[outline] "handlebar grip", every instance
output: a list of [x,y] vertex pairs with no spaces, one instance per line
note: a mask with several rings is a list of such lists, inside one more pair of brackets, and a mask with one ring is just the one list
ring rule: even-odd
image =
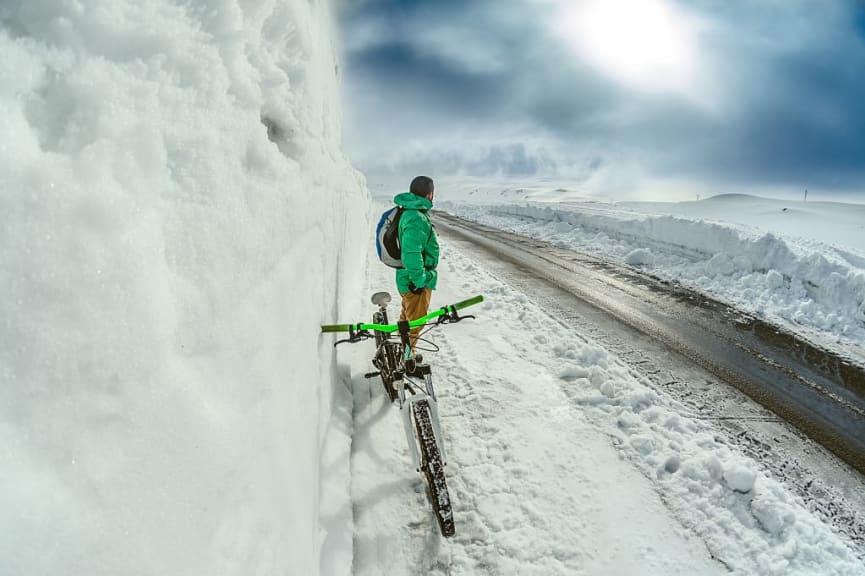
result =
[[483,302],[484,298],[481,294],[472,298],[453,304],[453,309],[459,310],[478,303]]
[[349,332],[351,325],[347,324],[337,324],[333,325],[321,325],[321,333],[340,332]]

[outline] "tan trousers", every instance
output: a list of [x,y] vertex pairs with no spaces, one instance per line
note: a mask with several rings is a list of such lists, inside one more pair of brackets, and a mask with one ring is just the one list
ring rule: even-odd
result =
[[[421,294],[415,294],[410,292],[401,294],[402,300],[402,307],[400,320],[415,320],[427,314],[428,312],[432,291],[430,288],[423,288]],[[413,351],[422,327],[411,329],[410,336],[410,343]]]

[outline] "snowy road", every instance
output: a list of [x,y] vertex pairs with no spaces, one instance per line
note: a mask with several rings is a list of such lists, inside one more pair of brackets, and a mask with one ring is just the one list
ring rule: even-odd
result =
[[[611,324],[623,324],[616,329],[644,334],[667,349],[705,368],[715,379],[736,387],[831,450],[860,472],[865,472],[865,370],[761,321],[699,294],[663,283],[645,275],[573,251],[459,219],[443,213],[437,213],[437,225],[450,236],[462,241],[460,246],[513,278],[515,268],[527,271],[533,287],[554,288],[560,293],[547,300],[564,318],[579,322],[585,317],[602,316],[598,323],[608,332]],[[669,377],[657,384],[664,388],[681,386],[682,378]],[[643,347],[643,340],[632,337],[634,348]],[[560,302],[563,298],[568,303],[563,309]]]
[[[718,399],[696,367],[690,375],[695,398],[717,403],[703,411],[661,390],[625,356],[645,355],[651,362],[658,354],[650,347],[613,349],[597,341],[589,326],[552,318],[543,295],[512,287],[510,278],[467,253],[460,242],[444,238],[440,289],[434,295],[433,307],[483,292],[488,300],[476,310],[480,320],[449,326],[430,335],[443,350],[432,357],[449,460],[447,473],[457,524],[457,535],[448,541],[440,538],[425,495],[422,478],[411,469],[397,408],[387,403],[379,380],[364,380],[372,345],[357,345],[351,351],[355,427],[352,450],[352,493],[354,504],[354,570],[355,574],[710,574],[864,574],[860,519],[854,513],[861,482],[828,454],[806,442],[740,394]],[[391,271],[371,262],[370,292],[393,286]],[[791,446],[787,465],[762,460],[773,442]],[[808,488],[790,477],[811,473],[811,466],[825,466],[830,482],[818,479]],[[741,420],[721,420],[724,414],[735,414]],[[812,489],[823,496],[805,498]]]
[[[433,337],[442,350],[433,359],[448,458],[447,474],[457,522],[457,536],[443,541],[432,516],[421,476],[413,471],[408,457],[398,407],[387,402],[379,380],[364,380],[371,346],[355,346],[352,370],[355,401],[352,471],[355,512],[355,574],[694,574],[724,574],[723,565],[713,561],[705,545],[671,518],[660,497],[635,468],[623,460],[607,436],[584,419],[555,372],[533,350],[561,339],[561,354],[576,353],[565,341],[562,327],[537,312],[525,315],[525,299],[489,277],[479,286],[473,264],[452,254],[441,270],[442,289],[436,292],[434,305],[448,303],[481,291],[489,301],[475,311],[480,321],[449,326]],[[372,286],[390,286],[393,275],[377,266]],[[520,327],[531,326],[528,338]]]
[[[863,476],[724,380],[742,373],[734,383],[765,402],[766,398],[753,390],[775,367],[762,366],[742,350],[761,350],[760,356],[772,356],[776,364],[786,363],[788,372],[796,372],[798,384],[804,373],[828,386],[838,386],[806,366],[796,366],[797,360],[754,340],[768,328],[750,317],[747,342],[738,342],[742,332],[723,323],[738,325],[743,317],[716,302],[707,301],[688,312],[679,311],[681,296],[674,298],[652,279],[586,258],[577,275],[571,270],[564,274],[560,266],[578,267],[583,256],[550,245],[471,223],[472,232],[440,214],[436,225],[462,253],[483,262],[495,274],[541,303],[546,311],[561,318],[614,353],[658,391],[687,406],[691,417],[713,422],[726,439],[761,464],[775,478],[783,482],[807,503],[810,509],[861,545],[865,545],[865,486]],[[853,402],[852,410],[839,409],[843,424],[837,437],[854,444],[862,441],[862,399],[841,387],[838,391]],[[732,339],[741,353],[733,357],[741,364],[719,365],[729,359],[716,350],[729,347]],[[824,367],[830,363],[816,348],[798,356],[821,361]],[[852,385],[862,385],[860,368],[850,367]],[[695,340],[682,351],[681,336],[689,333]],[[753,384],[745,381],[752,373],[757,377]],[[789,411],[786,401],[774,406]],[[594,285],[595,291],[589,295],[586,288]]]

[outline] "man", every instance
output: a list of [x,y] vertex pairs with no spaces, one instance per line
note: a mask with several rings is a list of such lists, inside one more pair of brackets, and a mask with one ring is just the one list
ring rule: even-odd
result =
[[[394,199],[395,204],[403,207],[404,211],[400,219],[398,232],[401,251],[401,256],[404,268],[396,270],[396,280],[397,288],[402,298],[402,308],[400,320],[414,320],[428,314],[432,290],[436,289],[439,246],[428,212],[432,207],[434,192],[433,180],[426,176],[417,176],[411,183],[409,192],[397,195]],[[411,331],[410,342],[413,350],[421,328],[416,328]]]

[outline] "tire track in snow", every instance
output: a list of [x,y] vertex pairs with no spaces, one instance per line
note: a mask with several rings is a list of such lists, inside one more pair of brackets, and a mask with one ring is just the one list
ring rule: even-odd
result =
[[[435,306],[481,291],[497,303],[476,311],[482,319],[446,327],[433,336],[443,350],[432,358],[448,459],[446,471],[457,523],[457,536],[432,547],[428,539],[435,524],[427,502],[405,497],[369,502],[363,494],[373,490],[378,476],[384,483],[391,474],[404,477],[409,463],[395,405],[390,422],[382,418],[370,440],[397,457],[381,458],[395,466],[393,470],[370,469],[364,441],[359,442],[353,460],[357,526],[355,574],[544,574],[603,573],[617,570],[653,574],[687,574],[695,564],[708,574],[721,572],[699,541],[683,532],[665,510],[658,497],[637,471],[623,461],[604,433],[593,429],[574,411],[555,374],[533,360],[535,343],[526,343],[517,329],[521,321],[511,316],[501,299],[521,298],[491,278],[479,285],[471,264],[451,252],[453,263],[442,266],[442,280],[451,286],[435,294]],[[659,531],[677,552],[660,554],[652,543]],[[511,325],[510,330],[501,329],[503,319]],[[354,371],[366,370],[363,359]],[[417,529],[418,522],[429,530]]]

